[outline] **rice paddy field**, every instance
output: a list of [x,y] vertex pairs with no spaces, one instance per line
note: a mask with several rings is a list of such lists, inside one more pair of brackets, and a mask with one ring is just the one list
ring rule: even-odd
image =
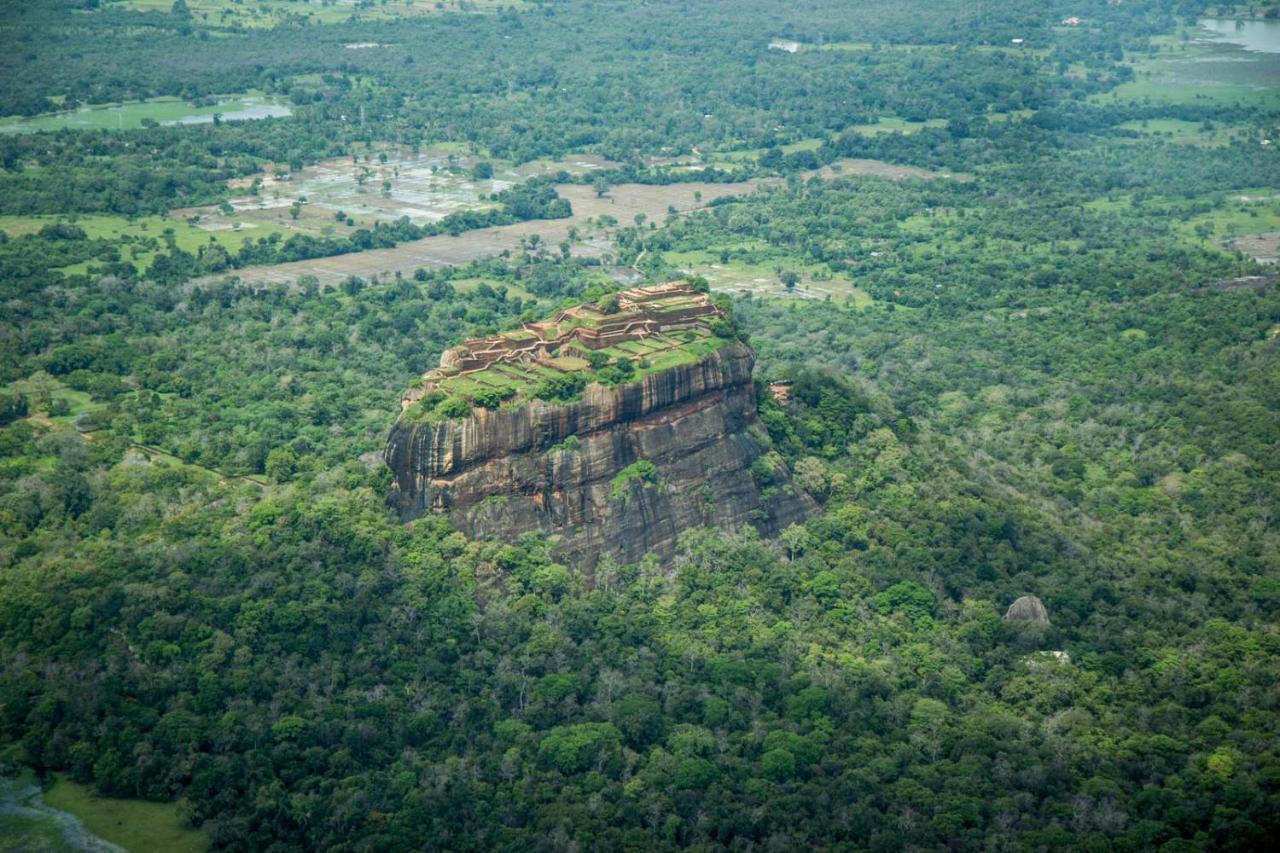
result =
[[[417,225],[439,221],[452,213],[497,207],[488,197],[532,177],[560,172],[579,174],[610,165],[602,158],[586,155],[514,165],[490,159],[459,145],[440,144],[416,151],[395,146],[314,164],[290,175],[285,169],[260,175],[256,182],[236,182],[245,193],[230,198],[228,207],[212,206],[179,209],[172,212],[173,219],[190,223],[200,230],[220,234],[237,230],[261,237],[274,231],[327,236],[380,221],[393,221],[405,217]],[[481,160],[493,165],[493,177],[477,180],[471,171]]]

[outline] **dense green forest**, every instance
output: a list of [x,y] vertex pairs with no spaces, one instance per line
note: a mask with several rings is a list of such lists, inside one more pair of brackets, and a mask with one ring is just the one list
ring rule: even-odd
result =
[[[579,849],[1267,849],[1280,830],[1280,290],[1272,257],[1280,230],[1280,80],[1215,85],[1166,71],[1185,53],[1218,70],[1194,29],[1207,4],[1186,0],[951,2],[564,1],[398,14],[394,3],[321,20],[283,12],[277,26],[247,27],[176,4],[5,0],[0,14],[0,116],[25,116],[170,95],[191,101],[252,90],[288,100],[288,118],[0,134],[0,775],[64,773],[106,796],[169,802],[219,850]],[[656,282],[697,273],[733,301],[734,323],[756,351],[762,437],[820,509],[770,542],[752,531],[686,530],[676,560],[564,566],[538,537],[471,542],[439,515],[404,523],[386,504],[391,475],[379,456],[405,389],[452,345],[617,289],[617,267]],[[436,143],[516,167],[571,155],[609,157],[597,172],[551,172],[496,192],[491,209],[427,221],[388,218],[329,236],[203,233],[198,248],[178,241],[189,207],[228,204],[234,179]],[[467,264],[284,282],[235,276],[237,268],[407,245],[420,238],[572,218],[569,189],[758,179],[757,184],[664,221],[613,221],[603,250],[576,233],[554,252],[534,239]],[[91,215],[135,224],[150,214],[174,223],[148,239],[149,264]],[[1043,599],[1051,625],[1002,620],[1009,603],[1027,593]],[[1260,27],[1272,7],[1261,2],[1224,11]],[[792,381],[789,406],[766,392],[773,379]],[[1275,60],[1237,50],[1220,67]]]

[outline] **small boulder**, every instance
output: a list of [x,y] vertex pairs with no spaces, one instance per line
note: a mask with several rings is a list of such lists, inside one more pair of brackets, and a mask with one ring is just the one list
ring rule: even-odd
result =
[[1033,595],[1026,595],[1018,598],[1010,605],[1004,617],[1005,621],[1028,621],[1042,625],[1049,625],[1050,621],[1045,607],[1040,599]]

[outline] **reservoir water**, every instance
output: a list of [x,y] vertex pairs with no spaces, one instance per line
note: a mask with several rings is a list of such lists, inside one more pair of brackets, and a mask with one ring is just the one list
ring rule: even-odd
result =
[[1201,19],[1198,23],[1200,27],[1212,34],[1209,38],[1216,43],[1232,44],[1252,52],[1280,54],[1280,21],[1263,20],[1240,21],[1224,19]]

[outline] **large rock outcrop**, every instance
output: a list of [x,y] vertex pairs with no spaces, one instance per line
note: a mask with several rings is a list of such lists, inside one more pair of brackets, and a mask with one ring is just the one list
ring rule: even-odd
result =
[[1004,621],[1025,621],[1047,626],[1051,624],[1048,615],[1047,610],[1041,600],[1036,595],[1025,595],[1016,599],[1007,610],[1004,617]]
[[780,461],[773,467],[771,484],[762,490],[750,469],[764,451],[764,432],[756,414],[752,351],[742,343],[730,342],[695,363],[681,364],[617,387],[589,384],[578,401],[557,404],[535,398],[515,407],[473,410],[469,416],[433,421],[401,417],[391,432],[385,458],[395,476],[391,499],[406,519],[430,512],[445,512],[467,536],[511,541],[524,532],[539,531],[550,537],[559,556],[576,565],[592,565],[602,553],[624,562],[635,562],[649,553],[669,557],[681,530],[702,524],[728,528],[749,522],[770,536],[803,517],[814,503],[791,484],[789,473]]

